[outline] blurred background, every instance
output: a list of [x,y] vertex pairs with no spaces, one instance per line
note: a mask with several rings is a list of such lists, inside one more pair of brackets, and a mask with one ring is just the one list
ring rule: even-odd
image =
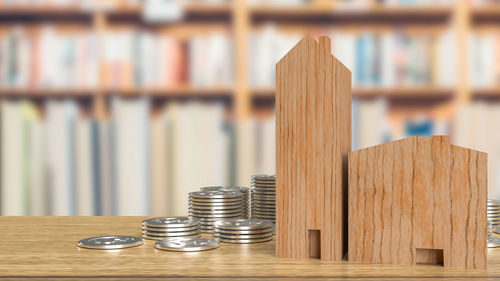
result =
[[209,185],[250,185],[251,174],[274,173],[275,149],[274,88],[276,63],[304,34],[332,36],[332,53],[353,72],[353,150],[414,135],[450,134],[453,143],[489,153],[489,198],[500,198],[500,1],[492,0],[108,0],[0,0],[0,136],[1,192],[0,209],[2,215],[187,215],[187,193]]

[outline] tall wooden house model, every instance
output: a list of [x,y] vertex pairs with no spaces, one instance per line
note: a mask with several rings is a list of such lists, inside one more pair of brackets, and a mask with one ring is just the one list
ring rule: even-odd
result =
[[454,267],[474,269],[485,269],[487,265],[487,236],[486,232],[487,212],[487,157],[486,153],[451,145],[448,137],[437,136],[429,138],[413,137],[352,152],[349,156],[349,188],[348,259],[353,262],[397,264],[409,265],[421,263],[428,264],[440,264],[446,267]]
[[322,36],[318,42],[308,36],[303,39],[277,63],[276,92],[276,118],[277,164],[276,173],[277,177],[276,222],[276,253],[278,257],[301,258],[319,257],[324,260],[340,261],[345,249],[344,228],[345,224],[347,195],[347,155],[351,148],[351,72],[331,54],[330,39]]

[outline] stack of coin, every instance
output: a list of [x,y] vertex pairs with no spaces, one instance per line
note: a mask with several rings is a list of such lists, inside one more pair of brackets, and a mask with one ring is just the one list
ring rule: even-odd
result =
[[200,221],[191,218],[179,217],[162,217],[160,218],[156,218],[144,220],[142,224],[142,236],[147,239],[160,240],[171,238],[188,238],[199,237],[201,234],[201,225]]
[[207,187],[203,187],[202,186],[201,191],[237,191],[242,193],[244,202],[244,218],[249,218],[250,208],[249,209],[250,199],[250,190],[248,187],[238,186],[209,186]]
[[243,244],[263,242],[272,240],[273,234],[273,224],[271,221],[256,219],[233,219],[229,220],[221,220],[214,223],[214,237],[222,242],[231,243],[238,243]]
[[251,181],[251,219],[262,219],[269,220],[275,223],[276,197],[276,179],[275,175],[253,175]]
[[487,220],[491,222],[493,232],[500,232],[500,200],[488,199],[487,202]]
[[198,192],[193,192],[189,193],[189,216],[198,220],[201,222],[201,226],[202,232],[209,233],[213,233],[213,223],[218,220],[232,218],[244,218],[244,204],[242,192],[228,191],[200,191]]

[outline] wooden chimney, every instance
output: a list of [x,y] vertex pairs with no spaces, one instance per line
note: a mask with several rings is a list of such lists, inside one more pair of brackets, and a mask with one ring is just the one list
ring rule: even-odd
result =
[[346,238],[345,223],[347,195],[347,157],[351,147],[351,72],[331,54],[330,38],[321,36],[319,42],[307,35],[278,62],[276,69],[276,143],[277,147],[276,184],[276,256],[283,258],[320,258],[324,260],[341,261],[347,243]]
[[450,145],[449,137],[435,136],[429,139],[420,137],[413,137],[352,152],[349,156],[349,221],[348,225],[349,237],[348,260],[354,262],[410,265],[417,264],[440,264],[446,267],[454,267],[474,269],[485,269],[487,265],[487,235],[486,231],[487,215],[487,153]]

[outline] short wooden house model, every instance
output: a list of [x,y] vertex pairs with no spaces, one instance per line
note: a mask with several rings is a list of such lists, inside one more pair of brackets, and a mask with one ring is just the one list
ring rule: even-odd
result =
[[347,200],[347,155],[351,148],[351,72],[331,54],[330,38],[321,36],[319,42],[307,35],[287,54],[277,63],[276,92],[276,139],[277,143],[276,188],[276,257],[295,258],[317,258],[340,261],[345,250],[345,204]]
[[429,139],[420,137],[413,137],[352,152],[349,155],[348,234],[348,259],[352,262],[411,265],[420,263],[429,264],[441,264],[447,267],[454,267],[474,269],[485,269],[487,265],[487,235],[486,231],[487,215],[487,154],[449,144],[449,137],[435,136]]

